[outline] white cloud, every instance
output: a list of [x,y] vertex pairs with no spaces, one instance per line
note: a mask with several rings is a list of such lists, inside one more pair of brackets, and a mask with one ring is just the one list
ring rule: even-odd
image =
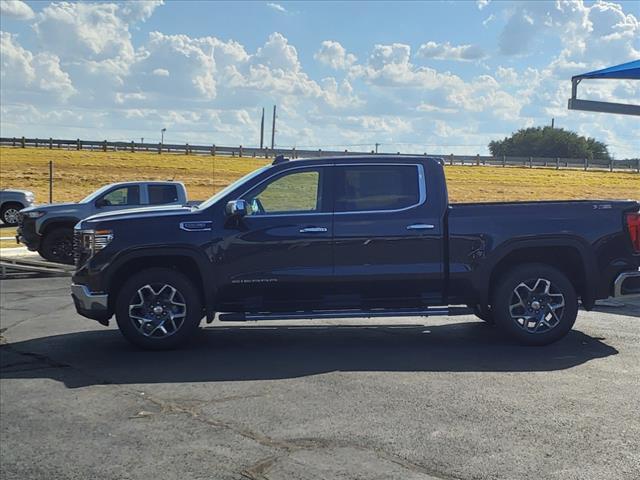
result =
[[170,74],[169,70],[161,68],[157,68],[152,71],[152,74],[157,76],[164,77],[168,77]]
[[123,18],[131,22],[135,22],[139,21],[146,22],[153,14],[156,8],[164,4],[164,0],[129,0],[131,1],[124,2],[121,7],[121,13]]
[[6,32],[0,32],[0,62],[2,67],[0,73],[0,84],[3,91],[3,98],[7,98],[4,92],[15,91],[18,98],[28,97],[31,90],[37,93],[50,93],[63,102],[76,92],[69,75],[61,69],[59,57],[46,52],[41,52],[34,55],[17,43],[16,36]]
[[347,53],[345,48],[340,43],[336,41],[327,40],[322,42],[320,50],[313,57],[321,63],[330,67],[336,70],[342,70],[347,69],[355,63],[357,59],[354,54]]
[[55,52],[60,56],[74,61],[80,58],[99,61],[109,58],[119,58],[126,62],[130,62],[134,56],[134,49],[132,45],[128,24],[121,15],[121,7],[115,4],[103,3],[73,3],[61,2],[48,4],[38,15],[34,27],[39,39],[46,48]]
[[29,5],[24,2],[20,0],[0,0],[0,14],[7,17],[14,18],[20,20],[28,20],[33,19],[35,15],[33,11]]
[[491,0],[476,0],[476,3],[479,10],[481,10],[487,6],[488,6]]
[[285,7],[284,8],[281,4],[275,3],[270,3],[267,3],[267,7],[278,12],[285,13],[287,13],[287,11]]
[[478,45],[452,45],[448,42],[440,44],[434,41],[430,41],[425,44],[421,45],[417,53],[418,58],[430,58],[442,60],[450,60],[469,61],[478,60],[486,57],[487,56],[483,50]]

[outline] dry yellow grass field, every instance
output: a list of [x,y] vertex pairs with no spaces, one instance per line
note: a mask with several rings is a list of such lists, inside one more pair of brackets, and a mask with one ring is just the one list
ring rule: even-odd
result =
[[[104,184],[128,180],[180,180],[186,184],[191,199],[204,200],[240,176],[270,162],[264,159],[217,157],[194,155],[118,152],[101,152],[2,147],[0,151],[0,187],[24,188],[34,191],[38,203],[48,202],[48,160],[54,160],[54,202],[77,201]],[[640,199],[640,175],[632,172],[619,173],[573,170],[558,170],[541,168],[466,166],[446,166],[446,172],[451,202],[566,199],[625,198]]]

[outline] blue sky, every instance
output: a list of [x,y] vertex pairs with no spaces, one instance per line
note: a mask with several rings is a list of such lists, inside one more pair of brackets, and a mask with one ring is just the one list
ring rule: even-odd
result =
[[[370,149],[378,142],[384,151],[484,154],[491,139],[501,138],[522,127],[548,124],[554,116],[558,125],[606,142],[618,158],[639,155],[640,122],[637,118],[567,111],[571,75],[640,58],[640,2],[527,1],[365,2],[263,2],[149,1],[103,3],[27,2],[1,0],[2,67],[0,128],[3,136],[29,136],[158,141],[160,128],[167,127],[167,140],[177,142],[256,145],[259,140],[259,111],[276,103],[279,108],[276,143],[281,146]],[[581,85],[581,97],[639,103],[640,82],[593,82]]]

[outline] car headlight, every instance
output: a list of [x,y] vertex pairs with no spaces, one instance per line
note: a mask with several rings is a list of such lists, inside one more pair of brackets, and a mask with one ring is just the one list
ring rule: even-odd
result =
[[25,199],[30,203],[33,203],[35,198],[34,194],[31,192],[30,192],[25,195]]
[[81,256],[88,254],[92,256],[107,246],[114,239],[113,231],[105,229],[95,230],[91,229],[79,230],[75,230],[76,237],[73,242],[78,250],[76,254]]
[[22,212],[22,214],[26,217],[35,219],[38,218],[42,217],[46,213],[42,211],[29,211],[27,212]]

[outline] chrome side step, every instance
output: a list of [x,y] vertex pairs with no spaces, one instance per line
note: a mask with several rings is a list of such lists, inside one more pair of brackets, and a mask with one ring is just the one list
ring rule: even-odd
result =
[[329,318],[368,318],[391,317],[413,317],[444,316],[463,315],[472,313],[470,309],[465,307],[429,307],[425,309],[410,309],[388,310],[383,309],[367,310],[331,310],[290,312],[274,313],[221,313],[218,318],[221,321],[249,321],[272,320],[305,320]]

